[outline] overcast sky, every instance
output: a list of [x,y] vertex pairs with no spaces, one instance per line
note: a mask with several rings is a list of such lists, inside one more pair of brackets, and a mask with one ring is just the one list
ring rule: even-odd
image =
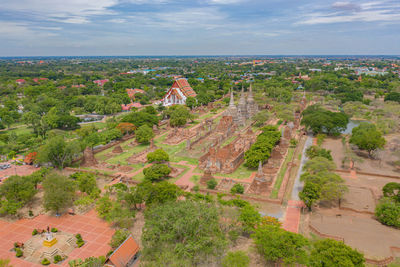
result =
[[267,55],[280,54],[385,54],[400,55],[400,0],[361,1],[299,0],[0,0],[0,56],[64,56],[119,55],[220,55],[233,54],[240,55],[263,54]]

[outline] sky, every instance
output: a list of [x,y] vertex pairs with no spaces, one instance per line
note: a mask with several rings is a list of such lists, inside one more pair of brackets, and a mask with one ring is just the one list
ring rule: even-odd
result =
[[0,56],[70,56],[177,55],[400,55],[400,0],[335,1],[325,0],[0,0]]

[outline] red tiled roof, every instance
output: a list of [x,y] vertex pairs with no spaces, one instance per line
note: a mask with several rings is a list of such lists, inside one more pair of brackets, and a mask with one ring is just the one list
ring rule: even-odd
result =
[[134,95],[138,93],[144,94],[145,92],[144,90],[135,88],[136,89],[126,89],[127,93],[130,98],[134,98]]
[[105,79],[103,80],[98,80],[92,81],[95,83],[100,86],[102,86],[107,82],[109,82],[109,79]]
[[124,105],[126,104],[121,104],[121,107],[123,111],[127,111],[131,110],[132,106],[133,107],[139,108],[143,106],[141,104],[137,102],[133,103],[131,101],[131,103]]
[[25,83],[25,80],[23,79],[17,79],[16,82],[19,83]]
[[136,255],[139,250],[139,246],[138,245],[135,241],[132,236],[129,236],[110,256],[107,260],[105,264],[107,266],[123,267],[127,266],[127,263]]
[[183,94],[187,97],[195,97],[196,95],[195,91],[192,89],[187,80],[188,79],[181,78],[179,79],[177,79],[174,84],[176,83]]

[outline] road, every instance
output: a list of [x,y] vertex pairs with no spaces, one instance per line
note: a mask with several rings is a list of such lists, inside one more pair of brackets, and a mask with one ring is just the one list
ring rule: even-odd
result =
[[308,135],[304,146],[303,148],[301,161],[300,162],[300,166],[299,166],[297,175],[293,186],[291,198],[293,200],[300,200],[298,196],[299,192],[301,191],[303,187],[303,183],[300,181],[300,177],[303,172],[303,167],[308,158],[306,155],[306,150],[312,145],[313,139],[312,135]]

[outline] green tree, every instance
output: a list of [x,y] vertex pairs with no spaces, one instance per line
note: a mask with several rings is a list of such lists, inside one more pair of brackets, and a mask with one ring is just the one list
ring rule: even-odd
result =
[[0,259],[0,267],[12,267],[11,263],[10,265],[10,260],[8,259]]
[[194,117],[185,106],[179,105],[174,105],[176,106],[171,106],[165,113],[170,119],[170,125],[173,127],[182,126],[186,124],[188,120],[189,120],[193,121]]
[[245,206],[241,208],[240,213],[238,220],[242,225],[245,232],[248,233],[252,233],[256,227],[257,226],[261,223],[262,219],[262,218],[259,212],[251,205],[245,205]]
[[36,193],[37,192],[35,188],[34,184],[31,180],[26,177],[16,176],[10,176],[4,183],[0,185],[0,199],[1,203],[0,207],[0,213],[12,214],[12,215],[16,214],[18,210],[31,200]]
[[81,172],[77,172],[70,176],[72,178],[76,180],[79,190],[88,194],[89,195],[97,195],[99,194],[99,190],[97,186],[96,178],[93,174],[89,173]]
[[113,235],[109,244],[111,247],[111,248],[115,250],[117,248],[131,235],[130,231],[126,229],[117,229]]
[[332,161],[333,159],[331,153],[331,151],[317,146],[311,146],[306,150],[306,154],[308,158],[312,159],[315,157],[323,157],[327,158],[327,159]]
[[213,178],[208,181],[207,182],[207,188],[210,189],[215,189],[215,187],[216,187],[218,183],[216,179],[214,178]]
[[238,183],[236,184],[231,188],[230,192],[233,194],[242,194],[244,193],[244,189],[243,185],[242,185]]
[[388,198],[383,198],[376,207],[375,210],[375,215],[377,218],[381,223],[389,226],[400,227],[400,204],[393,201],[392,199]]
[[328,171],[332,171],[336,169],[336,166],[334,162],[324,157],[317,156],[307,161],[304,165],[303,170],[312,174]]
[[43,204],[46,210],[50,210],[57,213],[63,209],[66,208],[72,204],[75,193],[75,185],[73,180],[67,177],[55,173],[51,173],[46,176],[43,182],[44,196],[43,200]]
[[338,266],[355,267],[363,267],[365,260],[363,254],[355,250],[341,242],[335,240],[329,239],[317,240],[313,245],[310,256],[310,266],[317,267],[334,267]]
[[146,124],[141,126],[135,131],[135,133],[136,139],[138,143],[149,143],[149,142],[154,136],[153,130]]
[[226,256],[223,258],[222,262],[222,266],[225,267],[245,267],[249,266],[250,260],[249,256],[243,251],[236,251],[232,252],[228,252]]
[[211,256],[220,256],[227,244],[224,234],[219,223],[220,219],[219,213],[217,208],[214,204],[200,201],[194,201],[187,200],[174,203],[167,203],[155,206],[145,211],[145,224],[142,237],[143,249],[143,256],[142,261],[157,266],[195,266],[201,263],[205,265],[210,264],[215,261]]
[[159,181],[166,178],[171,172],[171,168],[164,164],[155,164],[151,166],[142,170],[145,177],[145,179],[152,182]]
[[197,106],[197,102],[196,98],[192,97],[187,97],[186,102],[186,106],[190,108],[191,109],[192,109]]
[[400,183],[392,182],[390,182],[385,185],[382,190],[384,197],[392,198],[395,201],[400,203]]
[[81,152],[79,144],[76,141],[66,142],[62,136],[54,136],[56,137],[49,138],[45,144],[40,147],[37,158],[39,162],[44,163],[51,162],[56,168],[62,169],[66,166],[72,162],[73,158]]
[[306,263],[308,259],[307,255],[306,248],[309,244],[308,240],[304,237],[302,235],[286,231],[278,227],[270,225],[262,225],[257,227],[252,237],[260,254],[264,257],[266,261],[273,262],[278,262],[283,261],[285,264],[292,265],[296,263],[302,264]]
[[319,185],[315,183],[308,182],[307,184],[306,182],[301,192],[299,192],[299,197],[305,204],[309,209],[311,211],[312,206],[316,201],[320,199],[321,189]]
[[367,151],[369,156],[371,156],[372,152],[379,148],[383,148],[386,142],[385,138],[383,137],[381,132],[377,130],[375,124],[366,123],[362,123],[358,126],[352,129],[352,135],[349,142],[352,144],[356,145],[359,149]]
[[146,157],[147,157],[148,162],[165,162],[169,161],[169,156],[167,152],[166,152],[162,149],[158,149],[153,152],[148,153]]

